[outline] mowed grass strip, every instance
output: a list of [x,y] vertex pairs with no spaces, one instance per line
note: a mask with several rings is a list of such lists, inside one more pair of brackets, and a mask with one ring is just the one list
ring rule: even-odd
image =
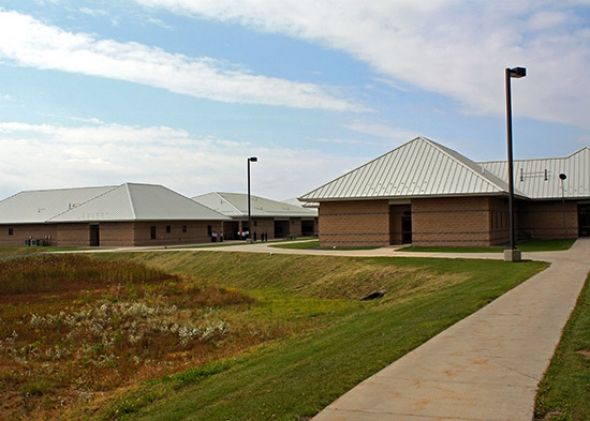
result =
[[[128,258],[181,274],[190,274],[217,284],[254,292],[258,300],[280,300],[291,294],[300,297],[301,313],[314,300],[348,300],[360,304],[356,310],[333,317],[318,314],[318,328],[269,343],[203,369],[145,384],[107,403],[95,412],[78,412],[77,418],[141,420],[306,420],[364,379],[380,370],[430,338],[483,306],[544,268],[545,264],[536,262],[506,263],[501,261],[475,260],[383,258],[356,258],[313,256],[287,256],[204,252],[200,253],[145,253],[126,256],[101,256],[110,259]],[[358,302],[367,292],[385,289],[387,294],[381,301]],[[322,323],[324,316],[331,318],[329,323]]]
[[590,391],[590,288],[589,277],[581,293],[576,306],[564,330],[562,337],[543,380],[540,384],[535,407],[535,420],[552,421],[585,421],[590,420],[590,404],[588,399]]
[[[400,249],[400,251],[417,252],[442,253],[501,253],[509,247],[505,246],[477,247],[421,247],[409,246]],[[575,241],[574,239],[567,239],[565,240],[532,240],[517,244],[517,248],[523,252],[561,251],[570,249]]]

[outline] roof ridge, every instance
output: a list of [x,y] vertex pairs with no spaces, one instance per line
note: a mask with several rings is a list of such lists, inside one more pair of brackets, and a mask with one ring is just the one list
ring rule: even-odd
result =
[[137,218],[137,215],[135,207],[135,203],[132,192],[130,188],[130,185],[134,183],[127,183],[129,182],[125,183],[118,187],[123,187],[126,189],[127,195],[129,202],[133,221]]
[[222,196],[222,194],[236,194],[234,193],[226,192],[224,193],[214,192],[214,194],[218,195],[222,200],[226,202],[229,206],[239,213],[243,213],[240,209],[235,206],[234,205],[231,201]]
[[[567,156],[561,157],[534,158],[514,159],[514,162],[526,162],[537,161],[560,160],[569,159],[578,154],[586,150],[590,151],[590,147],[585,146]],[[490,161],[481,161],[477,164],[484,164],[502,163],[506,163],[507,160],[494,160]]]
[[298,200],[302,200],[308,201],[304,198],[312,193],[322,189],[328,185],[335,183],[340,180],[354,172],[361,170],[361,169],[369,166],[375,162],[394,152],[415,142],[421,139],[428,140],[427,138],[421,136],[417,136],[417,137],[405,143],[404,143],[389,151],[384,153],[377,157],[353,169],[338,177],[323,184],[309,192],[297,198]]
[[[456,151],[439,144],[427,138],[422,138],[428,142],[462,166],[473,173],[479,178],[491,184],[503,192],[507,191],[508,186],[506,182],[494,174],[486,170],[482,166]],[[457,155],[463,159],[459,159],[453,155]],[[467,163],[471,164],[473,165],[467,165]]]
[[[54,215],[47,219],[47,221],[50,221],[59,217],[69,212],[71,212],[80,207],[85,205],[90,202],[99,198],[119,188],[121,186],[104,186],[110,190],[105,191],[82,202],[77,206],[71,207]],[[63,190],[61,189],[55,189],[58,190]],[[50,190],[45,190],[48,191],[52,191]],[[96,187],[99,188],[101,187]],[[74,189],[69,189],[72,190]]]

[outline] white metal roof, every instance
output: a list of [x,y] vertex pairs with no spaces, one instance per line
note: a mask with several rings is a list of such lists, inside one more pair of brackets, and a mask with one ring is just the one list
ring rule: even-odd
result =
[[[310,217],[312,218],[317,216],[317,209],[304,208],[301,206],[280,201],[273,200],[251,195],[251,215],[257,217],[285,218],[296,217],[301,218]],[[239,193],[220,193],[216,192],[194,197],[193,200],[232,218],[242,218],[248,216],[248,195]]]
[[[507,183],[490,171],[486,171],[479,165],[460,154],[437,143],[423,137],[419,137],[318,188],[300,198],[303,201],[339,200],[367,198],[407,198],[436,196],[489,195],[505,194],[508,190]],[[518,191],[514,192],[518,195],[523,195]]]
[[[192,220],[228,220],[229,218],[165,187],[160,185],[127,183],[119,186],[100,187],[85,189],[72,189],[23,192],[4,200],[0,202],[0,223],[44,223],[120,221]],[[25,215],[19,217],[15,209],[26,204],[32,210]],[[35,209],[45,209],[39,212],[35,213]]]
[[[515,189],[518,189],[529,197],[535,199],[554,199],[562,197],[562,185],[559,175],[564,173],[567,177],[563,182],[563,197],[568,198],[590,198],[590,149],[586,147],[565,158],[556,158],[525,160],[514,160],[514,181]],[[497,161],[495,162],[484,162],[479,164],[486,170],[504,178],[508,178],[507,161]]]
[[0,223],[42,223],[53,217],[59,213],[78,206],[92,198],[105,193],[116,187],[113,186],[104,186],[100,187],[95,187],[77,188],[54,190],[46,190],[26,191],[18,193],[6,199],[0,201]]

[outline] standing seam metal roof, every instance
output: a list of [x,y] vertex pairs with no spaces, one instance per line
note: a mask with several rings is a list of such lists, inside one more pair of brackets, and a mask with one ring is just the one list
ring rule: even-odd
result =
[[[419,137],[318,188],[300,198],[303,201],[333,200],[371,198],[400,198],[454,195],[488,195],[505,194],[508,190],[508,184],[493,173],[485,171],[482,167],[456,152],[423,137]],[[519,190],[514,194],[523,195]]]
[[[568,198],[590,198],[590,148],[586,147],[564,158],[552,158],[528,160],[514,160],[514,186],[532,199],[556,199],[562,197],[562,185],[559,175],[563,173],[567,178],[563,182],[563,197]],[[484,169],[497,175],[507,177],[507,161],[496,161],[494,162],[485,162],[478,164]]]
[[139,221],[172,220],[229,220],[226,216],[202,205],[161,185],[126,183],[106,193],[91,199],[77,208],[59,214],[49,220],[51,222],[106,221]]
[[[317,216],[317,209],[305,208],[301,206],[251,195],[251,215],[257,217],[280,218],[298,217],[299,218],[313,218]],[[239,218],[247,217],[248,205],[247,194],[235,193],[210,193],[201,196],[193,197],[193,200],[230,217]]]
[[15,224],[48,223],[119,221],[196,220],[229,220],[231,219],[161,185],[128,183],[118,186],[21,192],[0,202],[0,224]]

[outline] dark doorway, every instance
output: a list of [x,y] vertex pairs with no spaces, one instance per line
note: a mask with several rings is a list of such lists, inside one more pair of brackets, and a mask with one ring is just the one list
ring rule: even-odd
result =
[[100,240],[99,225],[90,225],[89,228],[89,245],[92,247],[96,247],[100,245]]
[[315,235],[315,225],[314,221],[306,220],[302,220],[302,232],[303,236],[311,236]]
[[150,226],[150,238],[151,240],[155,240],[157,238],[156,227],[157,226]]
[[274,232],[275,230],[274,237],[277,238],[283,238],[290,235],[289,225],[289,221],[276,221],[275,219],[274,226]]
[[407,215],[403,215],[401,219],[402,225],[402,240],[403,244],[411,244],[412,242],[412,225],[411,216]]
[[586,237],[590,236],[590,205],[579,205],[578,210],[578,215],[579,237]]

